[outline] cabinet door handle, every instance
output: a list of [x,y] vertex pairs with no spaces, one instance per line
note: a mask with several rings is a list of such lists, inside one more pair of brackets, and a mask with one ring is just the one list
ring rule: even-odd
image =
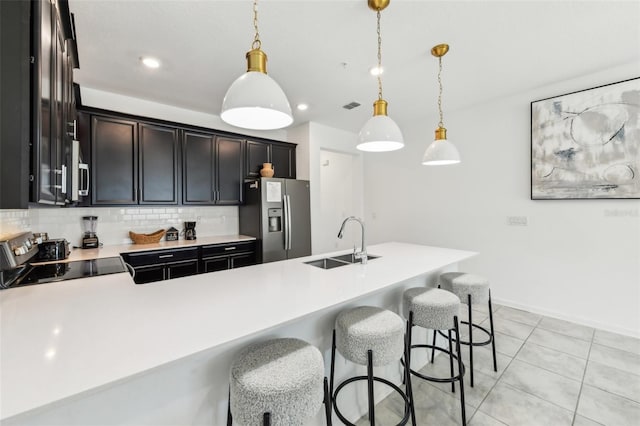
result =
[[124,263],[125,265],[133,279],[135,279],[136,272],[134,267],[129,264],[125,262]]
[[72,127],[73,130],[71,132],[67,131],[67,134],[73,138],[75,141],[77,138],[77,120],[73,120],[73,122],[68,122],[67,125]]
[[170,258],[174,256],[173,254],[169,254],[165,255],[159,255],[158,258]]
[[227,247],[223,249],[226,251],[234,250],[238,247],[233,246],[231,247]]

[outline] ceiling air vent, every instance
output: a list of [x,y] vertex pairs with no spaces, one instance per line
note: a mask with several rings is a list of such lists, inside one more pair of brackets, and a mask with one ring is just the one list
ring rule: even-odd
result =
[[344,107],[342,108],[349,110],[353,109],[360,106],[361,104],[357,102],[354,101],[342,106]]

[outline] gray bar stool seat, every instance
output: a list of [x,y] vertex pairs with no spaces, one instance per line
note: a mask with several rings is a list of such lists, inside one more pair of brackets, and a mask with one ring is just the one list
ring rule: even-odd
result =
[[[350,383],[361,380],[366,380],[368,384],[368,397],[369,419],[371,425],[375,425],[375,402],[373,390],[374,382],[382,383],[390,387],[401,395],[405,403],[404,417],[398,425],[403,425],[408,422],[410,415],[410,388],[405,393],[398,386],[387,380],[373,375],[373,367],[387,365],[393,362],[398,362],[405,353],[404,328],[403,320],[396,314],[388,310],[370,306],[361,306],[341,312],[336,319],[333,334],[330,385],[330,392],[333,408],[341,421],[348,425],[354,425],[343,416],[338,407],[336,401],[339,392]],[[367,366],[367,376],[360,376],[352,377],[339,384],[334,392],[334,380],[336,349],[348,360],[357,364]]]
[[[461,301],[467,305],[468,313],[468,321],[462,321],[462,324],[468,325],[468,342],[460,339],[460,343],[469,346],[469,355],[470,385],[474,387],[473,347],[476,346],[492,345],[493,362],[493,368],[497,373],[497,366],[493,318],[489,280],[483,276],[462,272],[450,272],[439,275],[439,284],[441,288],[451,292],[460,298]],[[489,330],[477,324],[473,324],[472,311],[472,305],[488,303],[490,326]],[[486,339],[478,342],[474,342],[473,337],[473,327],[485,333],[487,337]]]
[[301,425],[315,416],[324,401],[326,410],[327,422],[330,426],[330,407],[327,390],[328,386],[324,373],[324,363],[321,353],[317,348],[302,340],[293,338],[281,338],[250,345],[239,352],[233,361],[230,372],[230,391],[228,425],[234,421],[244,426],[263,425]]
[[[466,418],[464,388],[464,383],[463,379],[465,370],[461,359],[460,344],[456,341],[456,352],[453,352],[451,330],[458,334],[458,317],[460,305],[460,299],[452,293],[441,289],[421,287],[407,289],[403,294],[403,308],[404,314],[407,319],[406,332],[407,350],[405,370],[409,372],[405,375],[410,382],[412,375],[428,381],[443,383],[450,382],[452,387],[452,391],[455,392],[455,382],[460,381],[460,394],[462,425],[466,424]],[[411,354],[413,349],[423,348],[440,351],[449,355],[450,369],[450,377],[435,377],[426,375],[411,369]],[[426,329],[433,330],[434,336],[437,331],[445,329],[448,333],[449,350],[435,346],[435,338],[433,345],[423,344],[412,344],[412,330],[415,325]],[[457,362],[458,366],[457,375],[454,371],[454,358]],[[416,414],[411,412],[414,419]],[[413,404],[410,409],[414,410]]]

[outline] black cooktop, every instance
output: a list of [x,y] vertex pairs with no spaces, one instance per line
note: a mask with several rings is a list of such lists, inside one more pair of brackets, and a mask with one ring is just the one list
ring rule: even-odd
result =
[[120,257],[111,257],[96,259],[33,265],[29,264],[7,271],[0,271],[0,289],[4,289],[30,285],[43,284],[88,277],[118,273],[127,272],[125,265]]

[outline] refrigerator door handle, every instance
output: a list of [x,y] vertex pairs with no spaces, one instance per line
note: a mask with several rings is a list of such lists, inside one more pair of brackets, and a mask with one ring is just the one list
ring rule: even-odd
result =
[[287,202],[287,214],[288,244],[288,250],[292,250],[292,231],[291,220],[292,216],[291,211],[291,205],[290,196],[286,194]]
[[288,199],[287,195],[283,195],[283,204],[284,226],[284,249],[287,250],[289,249],[288,245],[289,239],[289,229],[290,231],[289,222],[290,218],[289,217]]

